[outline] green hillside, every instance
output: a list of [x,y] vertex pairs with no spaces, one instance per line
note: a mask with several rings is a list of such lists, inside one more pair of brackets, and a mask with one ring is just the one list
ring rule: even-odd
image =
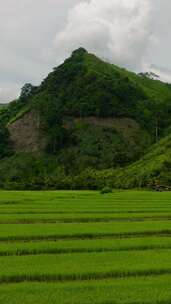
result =
[[168,188],[168,186],[170,190],[171,184],[171,134],[163,139],[157,144],[151,147],[148,153],[142,158],[138,161],[127,167],[125,170],[116,172],[115,173],[117,176],[117,180],[115,186],[118,187],[132,188],[137,187],[155,187],[160,186],[164,188]]
[[[150,79],[105,62],[81,48],[72,53],[72,56],[61,65],[54,69],[42,83],[37,88],[27,83],[23,88],[20,98],[10,103],[7,107],[0,109],[0,181],[1,187],[14,188],[25,188],[29,187],[44,188],[95,188],[102,187],[106,184],[118,187],[132,187],[152,185],[157,177],[163,182],[163,178],[169,175],[167,165],[164,169],[165,158],[169,162],[169,149],[171,118],[171,85]],[[170,182],[168,177],[165,185]],[[158,144],[154,145],[157,140]]]
[[[161,135],[164,128],[170,124],[171,120],[170,118],[171,106],[170,100],[171,96],[171,85],[165,84],[159,81],[155,81],[135,74],[102,61],[95,56],[87,53],[83,48],[73,52],[71,57],[66,60],[64,64],[54,70],[42,83],[37,93],[33,99],[40,112],[49,123],[48,116],[52,124],[52,112],[56,120],[57,114],[60,119],[65,117],[85,117],[89,116],[104,117],[130,117],[134,119],[147,129],[154,135],[155,133],[155,119],[160,113],[160,127]],[[161,120],[164,115],[165,119]]]

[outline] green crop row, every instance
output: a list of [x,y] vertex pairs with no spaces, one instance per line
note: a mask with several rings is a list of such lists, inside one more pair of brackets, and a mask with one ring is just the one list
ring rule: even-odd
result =
[[23,210],[26,213],[33,212],[37,212],[41,213],[41,211],[44,212],[73,212],[71,213],[80,212],[92,212],[96,213],[101,212],[114,212],[118,213],[141,212],[171,212],[171,206],[170,204],[166,204],[155,206],[149,204],[148,206],[144,206],[138,205],[138,203],[134,205],[128,204],[130,205],[124,205],[120,204],[120,206],[116,205],[108,204],[106,204],[106,206],[98,204],[99,205],[92,204],[88,206],[85,201],[85,206],[78,205],[80,204],[75,205],[71,203],[67,204],[69,205],[64,204],[61,206],[57,204],[53,206],[52,204],[41,205],[33,204],[28,205],[26,204],[2,204],[0,207],[0,212],[4,213],[9,211],[12,212],[19,212]]
[[156,277],[147,277],[125,278],[114,280],[91,281],[81,282],[51,283],[27,283],[0,285],[0,304],[16,304],[20,303],[29,304],[37,303],[46,304],[48,303],[53,304],[84,304],[82,303],[91,304],[97,304],[101,303],[110,304],[171,304],[171,275],[160,275]]
[[70,206],[71,204],[73,208],[79,207],[84,209],[86,205],[88,208],[97,207],[109,207],[109,206],[122,208],[123,207],[135,207],[139,208],[152,207],[159,207],[166,206],[171,207],[170,198],[170,192],[160,193],[144,191],[125,191],[115,192],[111,194],[102,195],[98,192],[88,191],[79,191],[75,192],[67,191],[52,191],[46,192],[40,191],[30,192],[32,191],[21,192],[13,191],[9,192],[5,191],[0,191],[0,207],[7,205],[10,207],[24,206],[28,206],[32,207],[37,206],[46,207],[57,207],[61,208]]
[[0,256],[21,255],[51,254],[75,253],[96,252],[124,251],[133,251],[137,250],[139,251],[154,250],[159,249],[163,250],[171,248],[171,238],[165,237],[146,237],[148,238],[113,239],[106,239],[88,240],[56,241],[28,242],[1,243],[0,250]]
[[63,213],[55,214],[57,213],[45,214],[32,214],[28,213],[24,214],[4,214],[0,213],[0,224],[17,224],[46,223],[81,223],[112,222],[132,222],[155,221],[171,221],[171,213],[144,213],[146,214],[138,213],[132,213],[134,214],[128,213],[119,214],[113,213],[100,213],[96,214],[92,213],[81,213],[83,214],[75,213],[69,213],[61,214]]
[[171,258],[170,260],[171,250],[167,249],[166,250],[130,251],[125,251],[90,253],[79,253],[56,255],[40,255],[16,256],[0,257],[0,266],[1,264],[0,279],[0,283],[9,282],[36,281],[60,281],[83,280],[115,278],[135,276],[167,274],[171,274]]
[[116,237],[134,235],[167,234],[171,235],[171,221],[149,221],[147,222],[130,222],[98,223],[76,223],[68,224],[64,223],[50,224],[43,225],[45,224],[0,224],[0,240],[14,240],[21,239],[25,240],[30,239],[47,239],[52,237],[55,238],[75,238],[111,237]]

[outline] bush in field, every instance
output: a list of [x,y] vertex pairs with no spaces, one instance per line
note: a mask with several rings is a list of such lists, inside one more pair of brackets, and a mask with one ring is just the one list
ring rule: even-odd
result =
[[107,186],[105,186],[105,187],[101,189],[101,194],[103,194],[112,193],[113,191],[111,187]]

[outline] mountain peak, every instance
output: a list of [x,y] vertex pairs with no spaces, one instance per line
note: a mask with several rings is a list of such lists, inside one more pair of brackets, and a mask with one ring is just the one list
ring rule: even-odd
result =
[[72,52],[72,56],[79,55],[87,54],[88,53],[86,49],[82,47],[81,47],[77,49]]
[[[101,186],[103,182],[111,183],[120,186],[120,180],[125,187],[152,184],[152,177],[158,178],[160,171],[169,183],[171,179],[168,171],[171,166],[169,150],[170,138],[166,138],[165,151],[163,149],[164,142],[154,147],[157,151],[151,154],[146,154],[152,143],[170,133],[171,119],[171,86],[161,82],[149,79],[154,74],[149,77],[140,77],[134,73],[121,68],[115,65],[105,62],[81,47],[73,52],[72,56],[65,60],[63,64],[55,68],[43,81],[39,87],[35,87],[27,83],[22,90],[23,95],[0,111],[0,183],[2,187],[34,187],[71,188],[77,187],[86,189],[89,185],[93,188]],[[155,168],[154,163],[159,161],[159,155],[163,153],[159,167]],[[117,175],[113,177],[113,168],[117,168]],[[151,168],[143,172],[144,168]],[[127,171],[126,166],[131,164]],[[145,159],[141,157],[147,155]],[[100,172],[97,177],[96,172]]]

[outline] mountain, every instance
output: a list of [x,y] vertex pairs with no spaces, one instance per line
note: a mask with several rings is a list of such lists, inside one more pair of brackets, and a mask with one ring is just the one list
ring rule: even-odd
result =
[[[138,171],[140,161],[144,165],[144,159],[150,153],[150,149],[156,149],[155,143],[169,135],[171,123],[171,85],[149,78],[144,75],[139,75],[105,62],[81,48],[72,53],[71,57],[67,59],[64,63],[53,70],[42,82],[37,88],[27,83],[23,88],[20,98],[10,103],[7,107],[0,110],[0,186],[7,188],[94,188],[102,187],[105,182],[120,187],[119,176],[124,180],[125,172],[129,172],[134,164]],[[129,186],[138,185],[130,182]],[[128,174],[131,181],[132,176]]]

